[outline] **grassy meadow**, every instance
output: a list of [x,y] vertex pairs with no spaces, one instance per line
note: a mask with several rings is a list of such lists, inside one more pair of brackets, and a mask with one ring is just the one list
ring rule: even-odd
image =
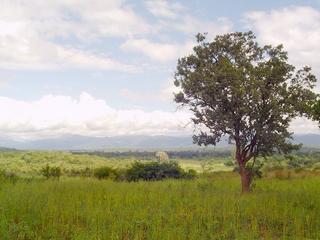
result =
[[[13,239],[21,240],[46,239],[116,239],[123,240],[184,239],[320,239],[320,172],[315,157],[305,156],[302,162],[310,167],[291,169],[278,167],[264,173],[262,178],[255,180],[252,193],[241,195],[241,189],[239,175],[231,171],[232,167],[225,163],[230,161],[230,158],[198,160],[194,159],[177,159],[184,169],[198,169],[199,177],[192,180],[175,180],[171,179],[160,181],[119,182],[110,180],[98,180],[92,177],[69,177],[69,170],[106,166],[123,168],[138,160],[134,158],[120,159],[65,152],[0,152],[0,169],[16,174],[16,178],[0,178],[0,240]],[[63,173],[60,179],[46,179],[40,175],[40,169],[46,165],[62,167]],[[275,157],[269,164],[269,168],[276,164],[285,166],[289,163]]]
[[2,183],[0,187],[0,239],[149,239],[280,239],[320,239],[320,177],[297,178],[289,180],[269,179],[257,180],[253,193],[241,196],[238,176],[233,173],[224,173],[209,177],[205,177],[194,180],[169,180],[158,182],[138,182],[134,183],[105,181],[90,179],[61,179],[60,181],[48,180],[19,181],[15,183]]

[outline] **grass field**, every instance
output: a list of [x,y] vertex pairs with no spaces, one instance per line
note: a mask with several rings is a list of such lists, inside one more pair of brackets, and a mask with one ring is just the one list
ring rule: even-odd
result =
[[[92,169],[103,166],[109,166],[115,168],[126,168],[139,158],[108,158],[84,154],[75,154],[68,152],[47,152],[9,151],[0,153],[0,169],[5,170],[5,175],[0,176],[0,239],[32,240],[37,239],[119,239],[128,240],[143,239],[147,240],[158,239],[178,240],[193,239],[320,239],[320,175],[318,155],[307,155],[297,159],[300,164],[296,169],[290,169],[287,160],[274,156],[268,164],[262,179],[255,180],[252,194],[241,195],[239,174],[231,172],[232,166],[227,167],[225,163],[231,158],[201,159],[176,159],[184,169],[196,169],[200,177],[192,180],[169,180],[154,182],[117,182],[110,180],[98,180],[92,177],[69,177],[70,170]],[[46,180],[41,174],[41,168],[47,165],[60,167],[63,173],[60,180],[52,179]]]
[[141,182],[135,183],[104,181],[89,179],[64,178],[59,181],[49,180],[19,180],[15,183],[4,182],[0,183],[0,233],[1,239],[131,239],[236,239],[320,239],[320,177],[310,177],[287,180],[265,179],[257,181],[253,193],[241,196],[238,176],[233,173],[220,173],[209,177],[202,177],[196,180],[169,180],[158,182]]

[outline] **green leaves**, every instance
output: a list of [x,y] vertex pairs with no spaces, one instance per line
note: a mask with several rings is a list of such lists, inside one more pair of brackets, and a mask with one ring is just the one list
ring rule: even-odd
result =
[[175,101],[179,104],[186,106],[194,113],[193,121],[200,131],[194,136],[194,141],[200,145],[216,144],[223,135],[228,135],[230,139],[239,149],[238,157],[247,162],[251,157],[260,155],[266,156],[276,151],[286,153],[297,147],[288,141],[291,137],[288,127],[292,119],[300,115],[309,116],[308,106],[315,100],[316,96],[312,90],[317,79],[311,72],[311,67],[306,67],[296,72],[294,66],[289,64],[287,54],[283,49],[283,45],[273,46],[269,45],[259,46],[252,32],[235,32],[215,37],[213,42],[206,42],[206,34],[197,34],[198,45],[194,47],[194,53],[179,60],[175,76],[175,85],[181,87],[181,92],[175,95]]
[[318,95],[316,100],[312,102],[311,103],[309,106],[308,111],[309,109],[309,116],[314,120],[319,122],[319,127],[320,125],[320,95]]

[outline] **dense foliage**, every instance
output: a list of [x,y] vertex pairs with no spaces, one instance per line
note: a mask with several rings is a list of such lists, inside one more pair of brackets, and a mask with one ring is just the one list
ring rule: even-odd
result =
[[41,169],[41,174],[48,179],[51,178],[59,179],[61,175],[62,174],[61,169],[60,167],[54,167],[47,165],[45,167]]
[[[230,148],[212,149],[208,149],[200,150],[196,149],[186,150],[175,150],[177,151],[170,150],[165,151],[168,155],[169,159],[175,158],[190,159],[214,158],[225,157],[229,157],[231,153]],[[110,158],[119,158],[117,159],[125,158],[123,159],[130,158],[137,158],[145,160],[155,160],[157,151],[148,151],[88,151],[75,151],[71,152],[76,155],[76,154],[83,155],[90,155],[103,157]]]
[[94,169],[94,174],[93,172],[94,177],[95,177],[101,180],[101,179],[105,179],[109,178],[113,175],[114,175],[115,170],[110,167],[102,167]]
[[298,116],[307,114],[309,105],[315,100],[316,94],[311,90],[315,87],[316,78],[311,72],[311,68],[307,67],[297,70],[294,66],[289,64],[287,54],[281,45],[275,47],[270,45],[259,46],[252,32],[236,32],[218,36],[211,42],[207,42],[205,34],[197,34],[198,45],[194,47],[193,53],[183,58],[179,59],[175,76],[175,85],[182,90],[175,97],[175,101],[182,106],[186,106],[194,113],[192,120],[199,132],[194,137],[194,142],[200,145],[215,145],[224,136],[228,136],[230,142],[236,145],[236,159],[239,165],[242,183],[243,191],[249,191],[251,180],[251,167],[255,163],[247,164],[251,159],[260,156],[268,156],[277,151],[285,154],[299,147],[287,141],[293,136],[288,130],[291,120]]
[[126,172],[126,179],[129,181],[147,180],[148,181],[157,180],[161,180],[169,178],[179,179],[180,178],[193,178],[196,176],[196,172],[194,170],[190,170],[186,172],[179,166],[177,162],[161,162],[163,163],[155,162],[145,163],[135,162]]
[[313,120],[318,121],[319,125],[320,128],[320,96],[319,94],[317,100],[312,103],[311,106],[310,113],[312,119],[313,117]]

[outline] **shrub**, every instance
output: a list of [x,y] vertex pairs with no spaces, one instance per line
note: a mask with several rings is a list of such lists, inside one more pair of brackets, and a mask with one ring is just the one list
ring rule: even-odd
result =
[[196,174],[192,170],[188,172],[185,172],[178,164],[178,163],[172,161],[170,162],[161,162],[163,163],[155,162],[145,163],[135,162],[126,172],[126,180],[130,181],[147,180],[145,181],[162,180],[168,178],[176,178],[174,179],[183,178],[192,178]]
[[184,178],[189,179],[193,179],[197,177],[197,172],[193,169],[189,169],[186,173],[185,171]]
[[48,179],[52,177],[53,178],[59,179],[62,173],[61,168],[59,167],[51,167],[48,165],[47,165],[41,169],[41,171],[42,175]]
[[301,160],[297,160],[292,158],[293,159],[289,159],[288,164],[287,162],[288,168],[302,168],[303,166],[303,162]]
[[127,170],[125,169],[115,169],[114,172],[114,180],[117,181],[125,181],[126,179],[126,174]]
[[7,172],[4,170],[0,170],[0,182],[4,182],[8,181],[14,183],[18,180],[18,176],[15,173],[11,172]]
[[89,167],[85,167],[87,168],[80,170],[80,176],[83,177],[91,177],[92,175],[92,171]]
[[104,179],[110,178],[110,177],[115,175],[114,172],[115,172],[112,168],[108,167],[100,167],[95,169],[94,170],[94,177],[98,178],[99,180]]
[[232,167],[235,166],[235,162],[230,160],[224,163],[224,165],[228,167]]
[[51,166],[47,165],[41,169],[41,174],[48,179],[49,179],[50,175],[50,167]]
[[58,178],[59,179],[61,175],[61,168],[59,167],[51,167],[50,172],[50,176],[54,178]]
[[87,167],[83,169],[72,169],[68,171],[68,176],[73,177],[91,177],[92,175],[93,174],[91,169]]

